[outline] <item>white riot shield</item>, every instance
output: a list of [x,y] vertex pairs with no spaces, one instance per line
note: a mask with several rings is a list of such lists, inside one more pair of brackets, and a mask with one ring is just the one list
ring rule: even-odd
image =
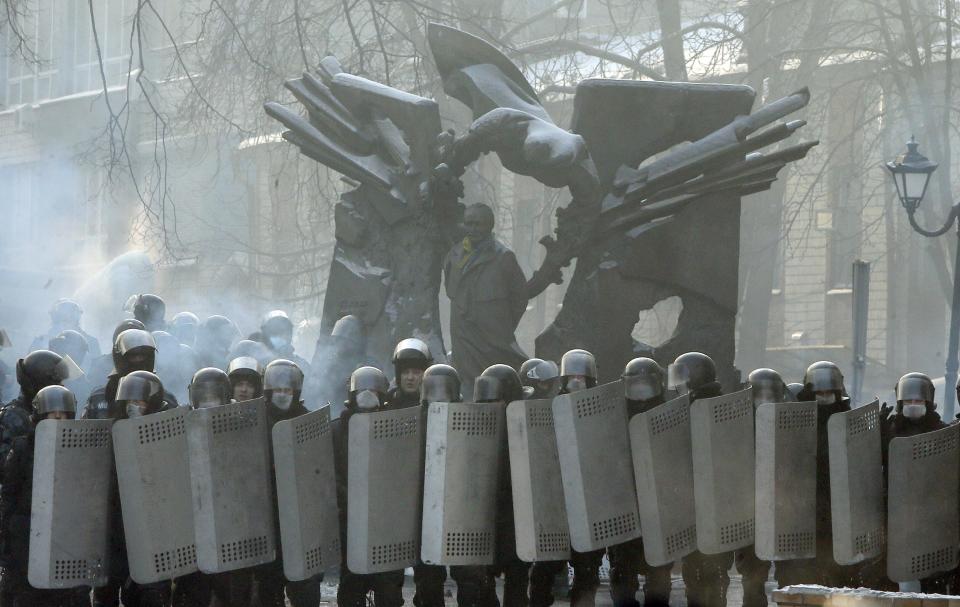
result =
[[187,414],[188,443],[191,473],[198,568],[205,573],[219,573],[270,562],[276,558],[275,517],[266,412],[263,398],[191,411]]
[[683,395],[648,411],[636,415],[630,420],[629,427],[641,527],[646,561],[652,566],[659,566],[674,562],[696,550],[696,515],[694,505],[694,482],[690,431],[689,396]]
[[852,410],[831,415],[827,423],[828,434],[833,550],[834,560],[841,565],[852,565],[880,555],[884,549],[885,539],[883,504],[883,480],[878,400]]
[[506,408],[506,423],[508,440],[517,556],[525,562],[567,560],[570,556],[569,530],[563,495],[563,489],[552,410],[552,399],[514,401]]
[[34,588],[51,589],[104,585],[107,581],[110,497],[113,481],[113,461],[110,431],[112,420],[43,420],[36,426],[35,435],[28,574],[28,581]]
[[416,564],[419,553],[423,459],[424,413],[421,406],[403,409],[351,415],[348,422],[347,523],[347,566],[352,573],[365,574],[402,569]]
[[756,525],[755,552],[760,559],[771,561],[812,558],[816,556],[816,506],[817,406],[815,402],[797,403],[767,403],[756,407]]
[[131,578],[137,583],[144,584],[175,578],[197,571],[197,563],[187,435],[187,408],[178,408],[173,410],[142,417],[116,421],[112,430],[126,544]]
[[947,428],[910,437],[894,438],[889,445],[889,466],[887,575],[894,583],[920,580],[935,574],[954,570],[958,563],[958,545],[960,538],[958,495],[960,488],[960,477],[957,464],[960,453],[960,425],[953,424]]
[[552,404],[561,473],[572,548],[580,552],[597,550],[639,537],[640,529],[628,427],[627,411],[622,382],[618,381],[574,393],[556,397]]
[[755,527],[755,477],[754,412],[751,389],[722,396],[696,400],[691,406],[692,457],[694,468],[694,487],[698,549],[705,554],[723,553],[753,544]]
[[495,557],[495,522],[500,453],[504,424],[504,405],[493,403],[432,403],[428,409],[421,544],[421,558],[425,563],[444,565],[492,565]]
[[293,581],[304,580],[340,564],[340,544],[333,443],[328,406],[308,414],[276,423],[272,430],[274,460],[284,573],[287,579]]

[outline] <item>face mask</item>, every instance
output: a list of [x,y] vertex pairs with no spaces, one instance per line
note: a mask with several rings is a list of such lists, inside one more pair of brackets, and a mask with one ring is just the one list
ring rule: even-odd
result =
[[284,337],[280,336],[272,336],[268,338],[271,346],[274,350],[278,350],[283,348],[288,345],[288,341]]
[[128,418],[136,418],[140,417],[144,415],[142,409],[139,405],[133,404],[126,404],[126,413]]
[[293,394],[272,394],[271,401],[272,405],[279,409],[284,411],[288,410],[292,403],[293,399]]
[[837,399],[836,394],[832,393],[826,395],[816,395],[816,401],[818,405],[830,405],[835,404]]
[[368,390],[364,390],[357,393],[355,398],[358,409],[362,411],[371,411],[376,409],[380,404],[379,397],[374,391]]
[[914,420],[922,418],[926,415],[927,409],[925,404],[904,404],[902,407],[902,412],[904,417]]
[[567,392],[575,392],[583,390],[587,388],[587,383],[585,379],[579,378],[572,378],[566,382]]
[[222,404],[219,399],[206,399],[201,401],[197,404],[197,408],[210,408],[219,406]]

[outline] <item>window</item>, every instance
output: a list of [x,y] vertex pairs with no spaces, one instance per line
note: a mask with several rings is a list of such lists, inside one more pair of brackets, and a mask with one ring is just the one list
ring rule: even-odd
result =
[[33,0],[27,3],[21,24],[24,35],[28,38],[30,49],[35,53],[36,63],[27,63],[16,52],[5,53],[6,69],[6,80],[4,89],[5,105],[10,106],[32,103],[57,96],[56,82],[58,59],[55,45],[60,38],[60,22],[54,11],[56,0]]
[[[92,0],[94,23],[91,23],[91,9],[88,0],[74,0],[74,37],[73,41],[74,57],[74,93],[101,89],[103,85],[100,70],[97,48],[98,41],[103,60],[103,67],[108,86],[118,86],[126,81],[130,58],[131,21],[135,8],[135,0]],[[95,23],[98,39],[94,40],[93,29]]]

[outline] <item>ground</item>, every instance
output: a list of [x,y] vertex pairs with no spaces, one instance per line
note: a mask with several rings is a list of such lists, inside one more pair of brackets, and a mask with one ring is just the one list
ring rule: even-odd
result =
[[[674,572],[672,580],[672,593],[670,603],[671,607],[687,607],[683,583],[678,567]],[[731,582],[728,592],[727,607],[740,607],[742,603],[742,593],[741,578],[734,570],[730,572]],[[323,583],[323,605],[331,607],[336,605],[336,592],[335,579]],[[608,607],[612,605],[607,584],[603,583],[597,594],[596,607]],[[412,577],[408,575],[404,588],[405,607],[411,607],[414,590]],[[446,585],[448,607],[456,607],[455,595],[457,586],[449,579]],[[770,594],[777,586],[771,577],[767,584],[768,600],[772,606],[773,602],[769,598]],[[570,603],[564,598],[554,603],[559,607],[563,607]],[[498,595],[502,596],[502,588],[498,581]]]

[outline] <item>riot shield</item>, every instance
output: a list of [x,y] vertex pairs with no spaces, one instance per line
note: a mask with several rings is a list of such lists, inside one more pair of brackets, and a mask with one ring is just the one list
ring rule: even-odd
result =
[[629,427],[641,527],[646,561],[652,566],[660,566],[677,561],[696,549],[696,515],[694,505],[694,484],[688,395],[683,395],[648,411],[636,415],[630,420]]
[[506,423],[508,440],[517,556],[525,562],[566,560],[570,557],[569,531],[563,496],[563,490],[552,411],[552,399],[514,401],[506,408]]
[[841,565],[852,565],[880,555],[884,549],[885,537],[883,514],[883,478],[881,454],[881,438],[879,420],[879,402],[875,401],[869,404],[852,410],[831,415],[827,423],[828,434],[833,552],[834,560]]
[[627,421],[626,405],[622,382],[618,381],[570,394],[557,396],[552,403],[557,444],[572,548],[580,552],[596,550],[639,537],[640,527]]
[[205,573],[219,573],[269,562],[276,558],[275,517],[266,412],[263,398],[187,412],[187,423],[198,568]]
[[492,565],[495,553],[495,522],[500,453],[503,434],[505,405],[496,403],[432,403],[428,410],[421,541],[421,558],[425,563],[443,565]]
[[340,564],[339,525],[333,443],[328,406],[308,414],[276,423],[272,429],[272,437],[284,573],[287,579],[293,581],[303,580]]
[[698,549],[705,554],[723,553],[753,544],[755,527],[755,475],[754,414],[751,389],[722,396],[696,400],[691,406],[692,457],[694,469],[694,490]]
[[756,525],[755,552],[760,559],[772,561],[811,558],[816,557],[816,504],[817,406],[815,402],[797,403],[768,403],[756,407]]
[[187,409],[178,408],[173,410],[142,417],[117,421],[112,428],[114,448],[130,574],[135,583],[145,584],[174,578],[197,571],[197,561],[186,425]]
[[419,553],[423,459],[423,435],[424,415],[421,407],[352,415],[348,423],[347,522],[347,566],[352,573],[365,574],[402,569],[416,564]]
[[923,579],[934,574],[952,571],[958,565],[958,543],[960,539],[958,500],[960,481],[957,464],[960,453],[960,425],[955,424],[943,429],[914,436],[891,439],[889,446],[888,474],[889,478],[887,527],[888,531],[887,574],[893,582],[904,582]]
[[110,431],[112,420],[43,420],[36,426],[35,435],[28,573],[28,581],[34,588],[51,589],[104,585],[107,581],[110,510],[110,496],[113,480],[113,461]]

